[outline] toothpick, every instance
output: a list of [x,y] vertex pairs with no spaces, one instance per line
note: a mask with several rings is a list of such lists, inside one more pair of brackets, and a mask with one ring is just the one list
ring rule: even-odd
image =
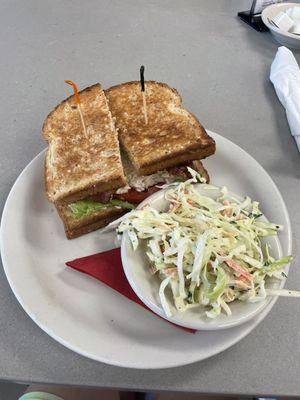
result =
[[141,88],[143,103],[143,111],[145,122],[145,124],[148,124],[147,105],[146,100],[145,84],[144,77],[144,72],[145,68],[146,67],[142,66],[140,68],[140,78]]
[[84,119],[83,116],[81,105],[81,103],[78,103],[78,109],[80,116],[81,122],[83,127],[84,133],[87,138],[87,135],[88,137],[87,132]]
[[146,100],[146,96],[145,92],[142,92],[143,104],[143,111],[145,120],[145,124],[148,124],[147,106]]
[[83,115],[80,98],[76,84],[69,80],[65,80],[65,84],[66,83],[73,87],[74,93],[75,101],[77,105],[78,111],[80,116],[81,122],[84,132],[84,133],[87,138],[87,132]]

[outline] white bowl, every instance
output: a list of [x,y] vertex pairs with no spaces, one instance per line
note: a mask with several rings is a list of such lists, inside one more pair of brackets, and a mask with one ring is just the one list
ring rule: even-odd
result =
[[[150,274],[148,258],[145,253],[145,247],[143,244],[138,246],[138,250],[134,251],[127,233],[125,233],[122,238],[121,251],[122,261],[125,274],[132,288],[143,303],[149,307],[152,311],[171,322],[185,327],[200,330],[215,330],[233,327],[241,324],[251,319],[263,310],[270,300],[270,298],[261,302],[253,303],[249,303],[238,301],[232,302],[230,306],[232,313],[231,317],[223,313],[215,319],[209,319],[205,314],[203,307],[189,309],[183,313],[178,312],[173,305],[170,295],[169,302],[172,314],[170,318],[166,317],[160,303],[158,293],[160,282],[158,276]],[[139,205],[139,209],[147,203],[157,210],[162,211],[167,210],[168,203],[164,198],[165,190],[156,193]],[[213,198],[220,196],[220,189],[215,186],[199,184],[195,186],[200,193]],[[273,256],[277,258],[282,257],[282,251],[278,236],[266,238],[265,242],[271,246]],[[269,284],[266,287],[277,288],[284,286],[284,281]],[[235,197],[241,199],[241,197],[234,194]],[[266,219],[265,217],[260,217]]]
[[276,41],[285,46],[292,48],[299,49],[300,47],[300,35],[293,34],[282,30],[276,27],[271,23],[269,21],[281,12],[285,12],[288,9],[292,7],[300,7],[300,3],[293,3],[289,2],[291,3],[286,3],[274,4],[267,7],[263,10],[262,15],[262,19],[264,23],[269,29]]

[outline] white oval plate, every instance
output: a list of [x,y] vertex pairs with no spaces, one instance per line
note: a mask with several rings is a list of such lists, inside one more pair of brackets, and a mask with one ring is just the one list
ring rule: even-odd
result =
[[[263,302],[249,303],[238,301],[229,304],[233,315],[229,316],[222,312],[217,318],[213,319],[208,318],[203,307],[189,309],[182,313],[178,312],[173,304],[172,296],[167,296],[172,316],[168,318],[162,309],[158,293],[161,280],[156,275],[150,274],[149,261],[145,253],[146,249],[142,240],[136,251],[133,250],[129,236],[126,231],[122,237],[121,249],[123,269],[131,286],[139,298],[153,311],[170,322],[189,328],[200,330],[210,330],[227,329],[244,323],[252,318],[264,309],[271,299],[270,297]],[[146,204],[147,204],[159,211],[167,211],[169,202],[164,199],[166,190],[155,193],[140,204],[138,208],[142,208]],[[221,195],[220,188],[209,185],[198,184],[194,187],[201,195],[216,199]],[[277,236],[270,236],[263,243],[268,243],[271,249],[271,254],[276,258],[282,257],[282,251],[280,243]],[[283,286],[285,280],[281,280],[279,285],[279,281],[267,284],[268,288],[277,289]],[[230,195],[242,201],[241,196],[229,192]]]
[[[243,338],[268,314],[276,299],[274,298],[258,316],[242,325],[231,329],[190,334],[171,325],[92,278],[64,266],[66,261],[116,247],[115,236],[112,232],[102,233],[98,231],[70,241],[65,238],[62,224],[52,205],[48,203],[44,190],[44,151],[26,167],[17,180],[8,197],[3,213],[1,224],[1,249],[3,264],[8,281],[16,297],[29,316],[46,332],[53,338],[70,349],[95,360],[119,366],[135,368],[163,368],[180,366],[208,358],[228,348]],[[210,133],[217,142],[217,154],[205,161],[213,183],[220,186],[226,184],[232,191],[243,195],[247,193],[264,205],[263,211],[268,218],[284,225],[286,229],[280,236],[283,253],[291,254],[291,232],[287,210],[280,194],[270,177],[258,163],[243,150],[228,140],[214,133]]]

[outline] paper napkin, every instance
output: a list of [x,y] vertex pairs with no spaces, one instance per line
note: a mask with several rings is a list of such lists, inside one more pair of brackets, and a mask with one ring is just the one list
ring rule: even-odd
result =
[[298,147],[299,152],[300,150],[300,70],[297,62],[292,52],[284,46],[278,48],[277,53],[271,66],[270,77],[278,97],[286,111],[287,118],[290,128],[291,134],[293,135]]
[[[99,280],[129,299],[142,306],[152,312],[137,296],[129,284],[123,270],[120,251],[120,248],[116,248],[111,250],[66,262],[66,265]],[[190,329],[173,324],[171,324],[190,333],[195,333],[197,330]]]

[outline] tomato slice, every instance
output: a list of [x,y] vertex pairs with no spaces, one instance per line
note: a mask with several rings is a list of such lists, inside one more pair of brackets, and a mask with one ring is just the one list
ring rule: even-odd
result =
[[127,193],[117,194],[115,193],[113,196],[114,198],[126,201],[130,203],[140,203],[148,197],[154,193],[160,190],[158,187],[153,186],[141,192],[136,191],[135,189],[130,189]]

